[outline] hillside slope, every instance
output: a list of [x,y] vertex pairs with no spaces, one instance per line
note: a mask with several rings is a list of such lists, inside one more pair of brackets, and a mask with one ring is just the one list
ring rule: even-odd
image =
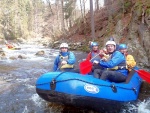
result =
[[150,45],[150,0],[126,0],[123,6],[120,0],[114,0],[113,2],[108,4],[104,7],[94,12],[95,28],[95,32],[96,36],[94,40],[91,38],[90,17],[90,13],[88,13],[84,19],[85,20],[79,21],[81,22],[76,24],[71,28],[70,29],[66,36],[65,34],[64,36],[67,42],[70,43],[80,42],[84,49],[85,49],[85,44],[87,47],[88,41],[95,40],[99,42],[100,43],[100,47],[104,47],[105,42],[110,38],[108,37],[114,37],[116,42],[119,43],[125,43],[127,44],[129,48],[129,52],[134,56],[136,60],[138,65],[142,68],[148,69],[149,71],[150,65],[150,49],[149,51]]

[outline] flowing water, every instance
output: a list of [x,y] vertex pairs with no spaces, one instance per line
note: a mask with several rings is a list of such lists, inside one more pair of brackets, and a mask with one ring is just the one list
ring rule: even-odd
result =
[[[46,48],[42,46],[30,45],[22,45],[20,50],[9,50],[5,49],[4,52],[5,50],[6,57],[1,59],[0,62],[0,113],[89,113],[95,113],[94,111],[82,110],[78,109],[47,102],[42,99],[36,94],[35,85],[37,78],[44,73],[51,71],[53,64],[54,59],[58,53],[60,51],[58,50],[57,50]],[[121,113],[133,113],[133,111],[136,113],[150,113],[150,85],[144,82],[141,89],[140,93],[139,100],[137,103],[133,104],[129,104],[127,108],[122,110]],[[84,54],[81,52],[74,52],[77,58],[77,62],[84,58],[86,54]],[[38,56],[34,55],[39,51],[44,51],[45,53],[44,55]],[[18,56],[22,56],[23,59],[19,59],[21,58]]]

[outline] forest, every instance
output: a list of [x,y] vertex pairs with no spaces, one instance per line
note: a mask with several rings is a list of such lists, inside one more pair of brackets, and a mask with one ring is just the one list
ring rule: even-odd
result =
[[[56,0],[56,1],[52,3],[51,0],[44,0],[46,1],[40,0],[1,0],[0,3],[0,36],[1,40],[3,38],[7,40],[11,40],[21,38],[25,39],[32,38],[41,37],[44,35],[49,37],[50,38],[54,38],[58,36],[70,28],[76,22],[79,17],[81,17],[80,13],[77,12],[81,9],[77,8],[76,0]],[[85,7],[83,4],[88,1],[85,0],[83,1],[79,0],[82,5],[81,13],[83,13],[82,16],[85,16]],[[45,28],[46,24],[49,24],[49,28]],[[41,34],[43,30],[45,34]],[[49,32],[45,31],[48,30]]]
[[68,42],[73,50],[77,50],[88,51],[88,41],[97,41],[100,43],[100,47],[103,47],[106,41],[110,37],[114,37],[117,43],[127,43],[130,49],[129,50],[137,59],[139,65],[148,68],[149,66],[150,56],[149,45],[148,43],[150,39],[150,1],[148,0],[104,0],[102,3],[102,0],[0,0],[0,38],[2,45],[5,40],[27,40],[31,41],[33,40],[37,40],[41,43],[43,39],[45,44],[51,47],[58,48],[58,44],[64,41]]

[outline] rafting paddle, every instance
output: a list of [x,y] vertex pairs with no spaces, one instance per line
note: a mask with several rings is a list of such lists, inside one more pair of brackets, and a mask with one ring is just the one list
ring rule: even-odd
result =
[[90,72],[92,68],[92,64],[93,65],[91,61],[92,60],[98,56],[100,53],[101,55],[101,51],[90,60],[88,60],[82,61],[79,65],[80,69],[80,73],[84,75]]
[[92,68],[92,62],[89,61],[91,60],[84,60],[86,61],[82,61],[79,65],[80,69],[80,73],[84,75],[90,72]]
[[148,72],[144,70],[140,70],[142,69],[138,70],[135,70],[142,79],[149,83],[150,83],[150,72]]

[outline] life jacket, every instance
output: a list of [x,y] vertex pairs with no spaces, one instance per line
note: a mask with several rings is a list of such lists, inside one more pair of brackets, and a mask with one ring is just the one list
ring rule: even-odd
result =
[[67,68],[74,68],[74,65],[69,64],[65,64],[61,66],[60,66],[62,61],[67,61],[69,59],[70,51],[69,54],[67,56],[63,56],[60,54],[59,53],[60,64],[59,62],[60,70]]
[[130,71],[132,70],[132,68],[136,66],[136,63],[133,56],[131,55],[127,55],[126,58],[127,69]]
[[62,56],[62,54],[59,54],[59,58],[61,62],[63,60],[67,61],[69,59],[69,55],[65,56]]
[[[122,62],[116,66],[112,68],[108,68],[108,70],[114,71],[118,70],[122,70],[126,69],[126,61],[124,61]],[[112,57],[112,55],[111,55],[109,61]]]
[[93,62],[95,60],[99,61],[101,59],[100,55],[98,55],[100,51],[98,50],[97,52],[93,52],[92,50],[91,55],[91,60],[92,58],[91,62]]

